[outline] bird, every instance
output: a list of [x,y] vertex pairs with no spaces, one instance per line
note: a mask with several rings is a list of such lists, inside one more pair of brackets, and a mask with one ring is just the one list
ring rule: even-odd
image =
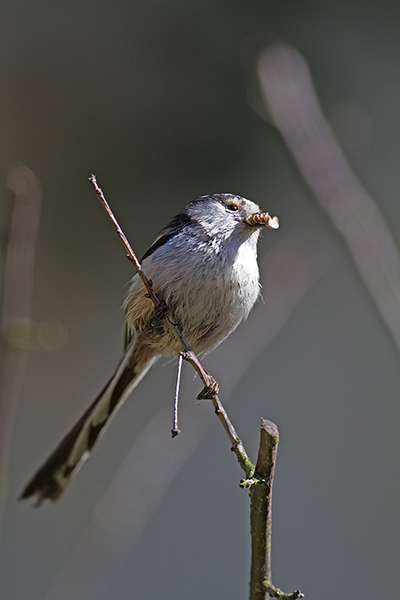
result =
[[[279,225],[278,218],[261,211],[257,204],[238,195],[223,193],[201,196],[189,202],[183,210],[173,218],[161,232],[141,260],[143,270],[158,297],[166,308],[169,320],[176,325],[192,350],[197,354],[205,355],[220,344],[246,319],[260,295],[260,285],[257,258],[257,246],[261,227],[276,229]],[[163,319],[157,318],[156,309],[139,277],[135,274],[124,303],[125,313],[125,330],[124,353],[113,375],[79,420],[63,439],[25,487],[20,498],[37,497],[36,507],[46,499],[57,501],[71,478],[87,459],[96,441],[105,430],[112,417],[149,370],[161,356],[177,357],[183,348],[179,338]]]

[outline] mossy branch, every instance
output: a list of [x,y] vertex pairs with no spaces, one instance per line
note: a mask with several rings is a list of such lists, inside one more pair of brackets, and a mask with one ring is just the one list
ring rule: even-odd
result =
[[[288,595],[271,585],[271,509],[272,487],[279,436],[277,426],[270,421],[262,419],[260,445],[256,466],[250,461],[243,444],[231,422],[218,396],[219,387],[217,382],[202,365],[187,343],[178,326],[168,318],[168,309],[154,292],[151,281],[147,278],[128,241],[97,183],[96,177],[92,175],[89,180],[115,228],[127,252],[128,256],[141,278],[156,311],[156,318],[165,320],[173,330],[182,343],[179,365],[183,359],[190,363],[199,375],[204,387],[197,399],[208,399],[212,401],[217,416],[221,422],[230,440],[231,450],[235,453],[240,466],[244,471],[246,478],[240,482],[241,488],[250,487],[251,509],[250,517],[252,544],[252,556],[250,590],[250,600],[266,600],[268,595],[285,600],[294,600],[303,596],[299,590]],[[175,396],[173,438],[179,433],[177,425],[177,396],[179,389],[179,376]]]

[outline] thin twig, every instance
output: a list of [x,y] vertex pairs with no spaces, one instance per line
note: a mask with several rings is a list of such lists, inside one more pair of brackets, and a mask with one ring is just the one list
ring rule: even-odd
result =
[[144,273],[142,267],[117,220],[114,215],[106,199],[102,190],[99,186],[97,182],[96,176],[93,174],[88,178],[95,191],[101,203],[112,223],[125,248],[129,258],[135,267],[138,274],[147,290],[149,297],[157,308],[163,305],[162,303],[154,291],[150,281],[148,279]]
[[209,399],[211,398],[210,394],[217,394],[219,390],[219,387],[218,383],[201,364],[198,358],[187,343],[178,326],[171,321],[167,316],[165,318],[171,327],[172,327],[179,338],[185,350],[181,353],[183,359],[191,364],[198,374],[205,387],[198,396],[198,399]]
[[271,494],[278,439],[278,430],[271,421],[262,420],[260,447],[256,468],[251,462],[239,437],[218,397],[219,386],[217,382],[202,365],[187,343],[178,326],[168,318],[168,307],[163,304],[153,290],[151,281],[146,277],[139,262],[96,181],[96,177],[92,174],[90,181],[115,228],[128,254],[144,284],[156,308],[161,309],[157,318],[166,320],[182,343],[183,351],[179,354],[177,379],[175,392],[172,437],[178,436],[178,401],[182,364],[182,360],[188,361],[198,373],[204,387],[197,399],[210,399],[231,443],[231,450],[236,454],[238,461],[246,476],[246,480],[242,481],[242,487],[251,487],[250,494],[252,499],[251,518],[252,550],[252,560],[250,600],[264,600],[269,592],[282,599],[291,600],[302,597],[301,593],[297,591],[292,594],[285,594],[270,584],[271,510]]
[[254,466],[250,460],[244,447],[243,443],[232,424],[218,396],[216,396],[211,398],[213,404],[215,409],[215,413],[219,419],[223,426],[231,442],[231,449],[235,454],[239,463],[247,478],[251,478],[254,473]]
[[[102,190],[99,186],[95,175],[91,175],[89,179],[103,207],[114,226],[117,233],[124,246],[127,253],[143,283],[147,290],[149,297],[159,311],[159,318],[166,320],[182,343],[183,349],[181,357],[192,365],[197,372],[204,386],[203,389],[197,397],[200,400],[210,400],[214,403],[215,412],[222,424],[232,444],[232,450],[236,455],[240,465],[245,473],[246,477],[251,477],[254,470],[254,466],[247,455],[242,442],[238,435],[218,397],[218,392],[219,388],[218,383],[202,365],[197,357],[186,341],[178,326],[169,319],[168,314],[168,308],[158,297],[154,290],[151,282],[146,276],[127,238],[112,211],[104,195]],[[174,429],[172,433],[174,438]]]
[[135,266],[136,270],[147,290],[149,297],[153,302],[158,312],[158,318],[165,320],[173,330],[181,342],[183,347],[182,358],[191,364],[198,374],[204,386],[203,390],[198,394],[198,399],[208,399],[212,400],[217,415],[227,433],[232,445],[232,451],[236,454],[239,463],[247,477],[251,477],[254,468],[245,450],[242,442],[231,423],[225,410],[218,397],[218,392],[219,388],[218,383],[201,364],[197,357],[186,341],[177,324],[175,324],[168,318],[168,309],[155,293],[151,282],[146,276],[122,229],[112,211],[102,191],[97,182],[96,176],[92,174],[89,180],[95,191],[102,205],[113,224],[116,231],[124,246],[129,258]]
[[272,598],[276,598],[280,600],[296,600],[300,598],[304,598],[304,594],[300,590],[296,590],[291,593],[286,593],[272,585],[271,581],[266,580],[264,583],[266,593]]
[[178,425],[178,406],[181,375],[183,359],[181,352],[178,357],[177,377],[176,382],[174,401],[174,410],[173,427],[171,431],[172,438],[176,437],[180,432]]
[[127,252],[128,257],[133,264],[147,291],[148,296],[155,306],[159,311],[159,318],[164,319],[169,323],[170,327],[174,329],[176,335],[180,340],[184,350],[187,354],[184,358],[190,362],[195,367],[201,378],[205,386],[210,387],[215,381],[213,378],[209,379],[209,375],[199,362],[196,356],[187,343],[178,326],[171,321],[168,317],[168,312],[167,308],[163,302],[154,291],[151,281],[146,276],[139,261],[136,256],[130,244],[106,199],[102,190],[98,184],[96,176],[93,173],[89,178],[89,180],[114,227]]
[[[46,600],[57,600],[61,597],[70,598],[88,598],[100,595],[105,588],[110,586],[126,556],[126,539],[132,547],[138,544],[145,528],[183,467],[194,454],[209,428],[210,421],[202,419],[192,431],[190,436],[185,436],[179,448],[168,447],[168,453],[164,443],[154,445],[154,440],[159,437],[164,439],[165,423],[168,418],[165,408],[161,404],[116,470],[110,483],[98,496],[96,511],[80,531],[62,565],[55,574],[46,594]],[[265,306],[260,303],[256,306],[239,345],[231,337],[223,350],[221,346],[213,354],[213,365],[219,367],[224,379],[223,387],[225,395],[231,395],[248,368],[277,335],[304,297],[332,264],[332,254],[321,232],[315,228],[305,226],[300,232],[297,228],[289,229],[260,263],[262,279],[273,282],[273,293],[265,296]],[[157,472],[157,477],[146,477],[146,485],[137,485],[143,478],[143,466],[144,462],[148,473]],[[229,356],[230,373],[223,374]],[[103,523],[112,520],[113,528],[104,528]]]

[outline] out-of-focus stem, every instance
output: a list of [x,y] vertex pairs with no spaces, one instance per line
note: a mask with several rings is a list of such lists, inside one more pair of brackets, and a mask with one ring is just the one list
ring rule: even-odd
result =
[[8,172],[7,185],[14,197],[2,282],[1,314],[0,321],[0,486],[0,519],[4,503],[8,482],[9,454],[18,397],[25,367],[30,333],[31,299],[32,295],[34,258],[42,194],[39,180],[29,168],[23,165],[15,165]]
[[258,64],[258,74],[261,88],[270,117],[279,131],[292,154],[302,175],[314,193],[316,198],[346,242],[358,270],[399,350],[400,346],[400,256],[389,229],[376,203],[366,191],[353,172],[322,112],[306,60],[296,49],[287,44],[282,43],[269,46],[262,52]]

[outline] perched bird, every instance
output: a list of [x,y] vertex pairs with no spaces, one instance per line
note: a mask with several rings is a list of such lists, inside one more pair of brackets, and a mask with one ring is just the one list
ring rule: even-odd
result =
[[[190,347],[196,354],[209,352],[229,336],[248,315],[260,294],[259,273],[257,261],[257,244],[261,227],[278,228],[278,220],[261,211],[256,204],[242,197],[230,194],[214,194],[199,197],[189,203],[162,231],[142,258],[142,266],[158,297],[167,305],[169,319],[177,325]],[[46,498],[58,499],[69,480],[87,458],[95,442],[110,421],[111,417],[162,354],[173,356],[182,351],[181,342],[164,320],[156,318],[154,305],[149,298],[142,282],[137,274],[133,278],[125,303],[126,332],[124,354],[113,376],[76,424],[60,443],[22,492],[21,499],[37,494],[37,506]]]

